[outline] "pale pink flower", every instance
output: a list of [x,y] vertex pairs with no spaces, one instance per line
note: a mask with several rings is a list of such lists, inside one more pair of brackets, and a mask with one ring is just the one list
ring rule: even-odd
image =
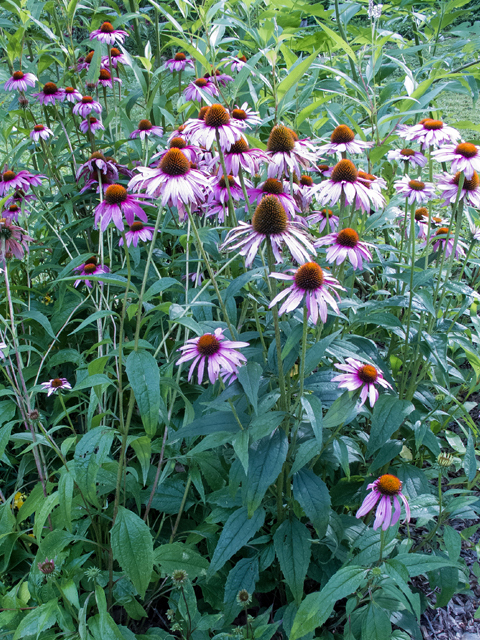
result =
[[[125,236],[127,243],[128,248],[132,243],[134,247],[137,247],[140,239],[144,242],[148,242],[151,241],[153,237],[154,227],[150,226],[145,226],[141,221],[135,221],[130,227],[128,231],[125,234]],[[124,242],[122,237],[119,241],[119,246],[123,246]]]
[[[129,60],[126,55],[124,55],[118,48],[114,47],[110,49],[111,64],[113,68],[117,69],[119,63],[124,65],[131,66],[131,62]],[[101,63],[103,67],[108,67],[110,63],[109,55],[101,57]]]
[[255,188],[252,187],[247,189],[247,193],[253,205],[257,200],[259,201],[266,195],[273,195],[278,199],[288,215],[289,219],[294,218],[295,216],[295,212],[299,212],[300,210],[295,201],[289,193],[285,193],[284,187],[281,181],[275,178],[268,178],[264,183]]
[[184,91],[184,96],[186,101],[195,101],[200,103],[204,100],[202,93],[206,94],[212,97],[217,96],[219,93],[217,88],[214,83],[209,80],[205,78],[197,78],[197,79],[189,83]]
[[431,183],[426,183],[417,179],[411,179],[407,174],[403,178],[395,182],[394,186],[398,194],[405,196],[408,200],[409,205],[415,203],[421,205],[435,198],[435,186]]
[[474,173],[480,171],[480,149],[473,144],[464,142],[457,145],[447,145],[433,152],[432,156],[439,162],[452,162],[451,169],[454,172],[464,172],[467,179],[472,179]]
[[338,227],[339,223],[339,217],[333,213],[331,209],[324,208],[319,211],[315,211],[310,215],[307,218],[309,225],[319,223],[319,232],[322,232],[325,228],[329,231],[336,231]]
[[248,103],[244,102],[241,107],[237,107],[231,110],[230,114],[233,119],[243,122],[246,126],[250,128],[258,126],[262,123],[262,119],[259,114],[259,113],[248,107]]
[[330,143],[319,147],[318,151],[320,154],[324,153],[328,155],[332,155],[346,152],[352,154],[357,154],[361,153],[366,149],[373,147],[374,142],[368,142],[361,140],[355,138],[355,133],[347,125],[339,125],[334,130],[331,135]]
[[191,143],[204,147],[209,151],[217,139],[218,134],[219,143],[223,151],[227,151],[240,139],[245,139],[243,132],[244,125],[241,121],[233,119],[225,108],[219,104],[214,104],[206,110],[204,119],[189,120],[186,125],[185,130],[185,134],[190,137]]
[[115,44],[117,42],[124,43],[125,38],[129,35],[126,31],[122,30],[116,30],[110,22],[106,21],[101,25],[100,29],[95,30],[91,32],[89,36],[90,40],[96,39],[106,44],[111,45]]
[[[266,153],[260,149],[254,148],[250,149],[248,143],[242,137],[231,146],[229,150],[224,153],[225,166],[228,173],[237,176],[241,167],[243,171],[251,175],[254,175],[259,172],[261,166],[269,163],[270,159]],[[215,155],[210,166],[221,168],[220,155]]]
[[456,142],[461,134],[455,129],[447,125],[440,120],[434,120],[430,118],[425,118],[416,125],[410,126],[405,126],[398,127],[397,131],[398,135],[408,140],[413,140],[421,144],[422,149],[426,149],[429,147],[438,147],[444,144],[452,144]]
[[368,211],[372,208],[377,209],[385,206],[385,199],[379,191],[370,187],[369,181],[359,178],[359,173],[352,162],[347,159],[342,159],[336,164],[331,173],[331,177],[317,185],[314,189],[317,198],[321,205],[329,204],[334,205],[341,199],[342,193],[345,195],[345,204],[350,205],[355,204],[355,208],[360,208],[364,211]]
[[402,149],[396,149],[390,150],[387,154],[387,159],[391,161],[402,162],[418,166],[422,168],[426,165],[427,159],[422,153],[408,148],[404,148]]
[[[72,387],[66,378],[56,378],[50,380],[46,382],[41,383],[43,390],[48,392],[47,397],[61,390],[71,390]],[[51,571],[45,571],[45,573],[51,573]],[[46,560],[48,562],[54,562]]]
[[248,63],[246,56],[243,55],[239,56],[233,56],[226,60],[230,61],[230,66],[232,70],[233,71],[237,72],[241,71],[244,66]]
[[[402,483],[396,476],[389,474],[384,474],[374,482],[368,485],[367,489],[371,490],[371,493],[367,495],[356,515],[357,519],[366,515],[379,503],[376,511],[376,515],[373,527],[374,531],[381,526],[384,531],[390,526],[394,526],[400,518],[401,512],[401,507],[398,497],[400,497],[404,504],[406,513],[406,521],[409,522],[411,517],[410,508],[407,500],[402,491]],[[394,511],[392,515],[392,502],[393,500]]]
[[371,261],[372,257],[368,247],[368,243],[360,241],[358,233],[353,229],[347,228],[338,232],[329,234],[315,241],[314,246],[316,247],[327,246],[327,251],[326,258],[329,263],[336,262],[337,265],[342,263],[347,257],[355,270],[363,268],[363,260]]
[[[442,197],[445,199],[441,206],[454,205],[457,199],[461,178],[461,172],[458,172],[453,176],[446,173],[434,176],[438,180],[437,187],[442,193]],[[476,208],[480,207],[480,180],[476,170],[470,179],[464,178],[463,185],[459,195],[459,201],[463,199],[467,203]]]
[[79,127],[81,131],[85,134],[89,131],[94,132],[101,130],[105,130],[105,128],[101,121],[96,118],[97,117],[89,116],[80,123]]
[[138,125],[138,129],[133,131],[130,135],[131,140],[139,137],[142,141],[143,140],[151,135],[162,137],[163,133],[163,128],[159,126],[153,125],[150,121],[146,119],[141,119]]
[[14,71],[12,75],[6,82],[4,85],[4,90],[7,91],[26,91],[28,86],[34,87],[37,80],[37,77],[33,74],[29,72],[25,73],[19,70],[20,71]]
[[100,103],[96,101],[90,96],[83,96],[80,101],[75,104],[72,111],[74,115],[79,115],[85,118],[93,111],[99,114],[102,112],[102,107]]
[[65,86],[63,99],[70,103],[75,104],[82,99],[82,95],[81,94],[78,90],[73,87],[66,87]]
[[179,53],[175,54],[174,58],[170,59],[166,61],[165,65],[172,73],[177,72],[184,71],[186,67],[194,68],[194,63],[191,59],[187,59],[186,55],[180,51]]
[[[429,238],[434,252],[438,250],[445,251],[445,257],[447,258],[451,256],[454,247],[455,241],[450,229],[445,226],[437,229],[434,234]],[[461,258],[465,257],[464,242],[458,241],[455,250],[455,258]],[[425,248],[427,243],[425,241],[421,246],[421,248]]]
[[39,142],[39,139],[46,140],[53,135],[53,131],[49,128],[41,124],[39,124],[34,126],[34,127],[30,134],[31,139],[35,142]]
[[393,388],[383,377],[382,372],[370,364],[365,364],[352,358],[346,358],[345,364],[335,364],[336,368],[346,372],[333,378],[331,382],[338,382],[340,388],[345,388],[350,391],[355,391],[361,388],[360,397],[361,405],[365,404],[367,397],[372,408],[378,399],[379,395],[376,385],[378,384],[384,388]]
[[282,125],[276,125],[271,132],[267,144],[267,154],[270,160],[268,168],[268,177],[278,177],[289,176],[293,173],[300,175],[303,168],[310,168],[315,166],[316,155],[303,144],[299,145],[297,136],[292,130]]

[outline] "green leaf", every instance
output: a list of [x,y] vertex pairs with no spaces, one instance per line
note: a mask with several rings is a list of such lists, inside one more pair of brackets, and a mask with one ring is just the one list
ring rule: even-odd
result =
[[331,503],[330,495],[326,484],[313,471],[303,469],[295,474],[293,478],[293,494],[307,516],[311,521],[318,533],[319,539],[323,538],[327,529],[330,515]]
[[[2,458],[4,454],[6,446],[10,438],[11,433],[13,426],[13,422],[11,422],[0,429],[0,458]],[[1,414],[0,417],[1,420]],[[15,406],[14,409],[15,411]]]
[[115,312],[107,310],[101,310],[91,315],[87,318],[75,329],[68,335],[74,334],[80,331],[91,323],[96,321],[97,319],[113,315],[117,315]]
[[[179,32],[183,32],[183,29],[176,19],[159,4],[157,3],[153,0],[148,0],[154,7],[166,17]],[[185,48],[183,44],[182,46]]]
[[285,95],[303,76],[308,70],[320,51],[320,49],[319,48],[304,60],[299,62],[292,67],[291,68],[288,75],[280,83],[277,88],[277,94],[279,102]]
[[374,603],[369,603],[366,613],[362,621],[362,640],[384,640],[391,637],[392,629],[389,617],[386,612]]
[[231,514],[227,520],[223,528],[212,558],[208,575],[210,577],[220,569],[221,569],[228,560],[248,542],[263,525],[265,518],[265,512],[262,508],[257,510],[249,520],[246,507],[242,507]]
[[63,470],[58,486],[59,502],[59,509],[61,514],[61,521],[70,532],[72,532],[72,520],[71,516],[72,512],[72,504],[74,485],[74,479],[72,474],[68,470]]
[[34,320],[40,324],[45,330],[50,337],[56,339],[56,337],[49,320],[45,315],[40,312],[36,310],[30,310],[22,312],[21,316],[26,319]]
[[48,602],[37,607],[31,611],[22,619],[13,636],[13,640],[16,640],[30,636],[34,636],[38,637],[40,633],[52,627],[57,620],[58,608],[57,599],[53,599]]
[[330,38],[337,44],[339,48],[347,54],[356,65],[357,60],[353,50],[347,42],[338,34],[321,22],[317,20],[317,23]]
[[309,396],[301,398],[301,402],[306,414],[306,416],[310,423],[315,436],[317,446],[320,452],[323,441],[323,412],[321,400],[317,397],[313,395],[309,395]]
[[274,534],[274,545],[281,569],[287,583],[292,593],[298,606],[302,600],[304,583],[310,560],[311,550],[310,534],[306,526],[294,517],[283,522]]
[[357,566],[352,565],[342,568],[334,574],[320,592],[314,593],[307,595],[301,605],[295,618],[289,640],[297,640],[308,633],[315,630],[316,627],[323,625],[330,615],[336,602],[341,599],[355,592],[365,580],[368,570]]
[[72,391],[75,392],[90,388],[99,385],[112,385],[113,381],[105,374],[93,374],[86,377],[76,384]]
[[111,543],[114,558],[131,581],[143,599],[150,581],[154,563],[153,548],[153,539],[149,528],[139,516],[124,507],[119,507],[117,517],[111,532]]
[[225,585],[224,600],[224,616],[227,623],[237,616],[242,607],[238,604],[236,599],[239,591],[243,589],[252,595],[255,589],[255,585],[259,578],[259,566],[258,557],[252,558],[244,558],[239,561],[228,574],[227,580]]
[[86,83],[94,83],[98,81],[100,71],[102,51],[103,49],[102,43],[97,40],[93,40],[90,46],[92,46],[94,50],[94,54],[90,63],[85,80]]
[[475,455],[475,451],[473,437],[471,432],[469,432],[466,450],[463,462],[466,475],[469,482],[471,482],[475,479],[477,467],[477,463]]
[[454,562],[458,561],[460,555],[462,540],[460,533],[451,527],[445,524],[443,534],[446,548],[450,559]]
[[[2,425],[6,422],[12,420],[15,414],[16,410],[16,404],[9,400],[0,401],[0,425]],[[0,456],[3,455],[3,450]],[[1,438],[0,436],[0,441],[2,441]]]
[[158,365],[153,355],[145,351],[139,352],[133,350],[128,357],[126,363],[126,368],[127,376],[133,390],[145,430],[147,435],[151,437],[155,435],[159,421],[160,403],[160,375]]
[[284,430],[277,429],[272,435],[264,438],[253,445],[250,450],[249,457],[249,465],[247,479],[245,485],[245,495],[249,518],[251,517],[260,504],[269,486],[274,482],[280,473],[287,456],[288,448],[288,441]]
[[408,571],[410,577],[415,577],[422,574],[449,566],[462,570],[462,566],[446,558],[439,556],[415,553],[413,554],[407,554],[405,553],[397,555],[395,559],[404,564]]
[[36,512],[34,525],[33,532],[35,539],[40,540],[44,525],[48,517],[53,509],[58,505],[59,501],[59,495],[58,490],[52,494],[46,497],[42,504],[40,510]]
[[259,384],[262,374],[262,369],[261,365],[255,362],[248,362],[247,364],[239,368],[237,373],[237,377],[254,409],[256,415],[258,411],[258,396]]
[[171,544],[165,544],[155,549],[154,556],[154,562],[159,565],[164,573],[170,574],[177,569],[182,569],[186,571],[190,580],[197,578],[205,574],[209,566],[209,561],[195,550],[180,542],[176,542]]
[[323,425],[324,429],[329,429],[334,428],[351,421],[357,414],[356,405],[357,405],[357,401],[353,394],[345,392],[333,402],[323,419]]
[[171,287],[176,286],[184,290],[184,289],[180,282],[170,277],[164,277],[154,283],[146,292],[143,298],[143,302],[148,302],[151,298],[160,293]]
[[141,467],[143,481],[144,487],[147,482],[148,472],[150,468],[151,450],[151,441],[149,437],[145,435],[137,438],[131,442],[131,445],[134,450]]
[[401,425],[405,419],[415,408],[411,402],[404,400],[400,400],[393,395],[381,394],[374,407],[372,420],[370,437],[367,447],[367,453],[374,453],[384,445]]

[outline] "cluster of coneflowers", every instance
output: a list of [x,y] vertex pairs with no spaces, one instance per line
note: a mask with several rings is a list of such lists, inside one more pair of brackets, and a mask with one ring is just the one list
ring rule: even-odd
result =
[[[211,103],[234,78],[218,69],[189,81],[183,92],[184,100],[206,104],[197,114],[168,135],[167,143],[163,142],[164,130],[147,119],[142,119],[129,138],[139,138],[146,149],[145,166],[124,167],[97,149],[75,174],[82,190],[98,194],[99,201],[93,213],[93,226],[103,233],[117,229],[119,246],[154,242],[156,229],[148,223],[148,207],[159,202],[176,216],[180,225],[185,219],[230,227],[219,249],[242,256],[247,269],[265,250],[270,278],[288,283],[269,304],[281,316],[305,305],[307,323],[326,323],[329,313],[337,314],[345,263],[349,262],[354,273],[372,260],[371,245],[359,237],[359,220],[386,206],[386,181],[359,168],[350,157],[363,154],[375,144],[358,138],[347,125],[336,126],[327,144],[299,138],[295,132],[284,124],[276,124],[271,130],[265,149],[250,148],[246,133],[262,124],[262,117],[247,105],[228,109],[220,103]],[[479,149],[473,144],[458,141],[459,133],[439,120],[425,119],[416,125],[398,127],[399,136],[420,145],[421,151],[405,148],[389,152],[388,159],[404,166],[404,176],[394,183],[395,190],[412,206],[420,206],[414,213],[416,234],[449,256],[455,247],[456,256],[464,252],[460,242],[454,245],[450,222],[431,216],[426,206],[441,192],[444,206],[464,201],[480,208]],[[187,340],[176,365],[190,362],[188,381],[195,375],[201,385],[206,375],[210,383],[231,384],[247,359],[239,350],[249,346],[246,342],[228,340],[220,327],[213,332]],[[0,256],[22,258],[32,238],[16,224],[20,214],[28,216],[28,203],[37,196],[29,192],[46,177],[5,167],[0,180],[0,196],[10,195],[0,223]],[[61,88],[49,81],[33,97],[44,107],[64,102],[72,104],[72,115],[83,118],[77,127],[92,140],[105,129],[100,119],[103,109],[100,102],[72,87]],[[332,379],[341,387],[358,393],[361,406],[368,400],[372,408],[379,397],[379,388],[393,389],[380,370],[368,362],[349,358],[335,365],[342,373]],[[399,495],[410,514],[398,479],[387,474],[375,481],[357,516],[365,515],[379,501],[374,528],[395,524],[400,516]],[[95,85],[112,88],[121,64],[129,64],[129,56],[111,45],[122,44],[128,34],[106,22],[89,36],[108,45],[108,55],[102,56],[99,77]],[[427,164],[426,149],[437,162],[451,162],[453,175],[444,173],[436,177],[437,185],[409,175],[414,169],[420,171]],[[93,286],[89,278],[107,273],[110,269],[94,255],[76,269],[78,278],[73,285]],[[5,84],[6,91],[17,91],[25,102],[27,87],[35,87],[37,77],[17,69]],[[181,73],[195,71],[194,63],[181,52],[165,63],[165,68],[178,75],[181,89]],[[44,144],[54,135],[50,128],[37,123],[30,135],[34,142]],[[65,378],[57,378],[42,384],[48,394],[72,388]],[[225,60],[234,75],[249,61],[240,54]],[[94,55],[92,51],[78,61],[77,70],[88,70]],[[278,267],[289,253],[295,266],[282,270]],[[323,164],[327,156],[333,162]],[[327,265],[333,266],[335,278]]]

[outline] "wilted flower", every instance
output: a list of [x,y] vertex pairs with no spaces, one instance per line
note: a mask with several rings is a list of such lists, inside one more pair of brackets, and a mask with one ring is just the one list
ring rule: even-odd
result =
[[54,104],[56,100],[62,101],[64,98],[65,90],[61,88],[58,88],[56,84],[52,82],[47,82],[39,93],[33,94],[32,95],[37,98],[39,103],[43,105]]
[[415,203],[420,205],[427,202],[435,197],[435,191],[433,183],[426,183],[416,179],[411,179],[407,174],[403,178],[393,183],[398,194],[402,195],[408,198],[408,203],[411,204]]
[[179,587],[187,582],[188,578],[188,573],[184,570],[178,569],[173,571],[172,575],[172,579],[175,585],[175,586]]
[[218,328],[213,334],[208,333],[196,338],[189,339],[179,350],[183,353],[176,364],[178,365],[191,360],[193,361],[188,374],[188,382],[191,379],[195,368],[198,363],[198,384],[201,384],[203,380],[205,367],[207,364],[208,378],[212,384],[222,375],[230,376],[230,383],[236,379],[236,375],[238,368],[244,364],[247,360],[245,356],[237,351],[237,349],[249,346],[249,343],[237,341],[232,341],[226,340],[222,329]]
[[138,129],[133,131],[130,135],[130,138],[134,139],[140,137],[141,140],[145,140],[146,137],[153,135],[160,137],[163,135],[163,128],[159,126],[153,125],[150,121],[146,119],[141,119],[138,125]]
[[339,125],[334,130],[331,135],[330,143],[319,147],[318,151],[321,155],[323,153],[330,155],[347,152],[353,154],[358,154],[363,152],[364,150],[372,147],[375,143],[355,139],[355,133],[346,125]]
[[347,257],[355,269],[363,269],[363,260],[371,261],[372,257],[368,247],[368,243],[360,241],[358,233],[353,229],[347,228],[338,232],[329,234],[315,241],[314,246],[316,247],[327,246],[327,251],[326,258],[329,263],[336,262],[337,265],[342,263]]
[[252,598],[251,594],[245,589],[243,589],[238,592],[236,599],[239,604],[243,606],[247,606],[251,603],[252,599]]
[[19,259],[23,258],[25,250],[28,252],[29,250],[27,242],[31,242],[35,239],[31,237],[20,227],[12,224],[11,218],[0,218],[0,259],[5,259],[9,253],[10,254]]
[[70,384],[66,378],[56,378],[45,382],[41,383],[43,390],[48,392],[47,397],[59,391],[64,389],[71,390],[72,388]]
[[192,60],[187,58],[185,54],[179,51],[173,58],[166,61],[165,65],[172,73],[175,72],[184,71],[187,66],[194,68],[194,64]]
[[[125,234],[126,241],[128,248],[132,243],[134,247],[137,247],[140,240],[147,242],[152,240],[153,236],[154,227],[146,226],[140,221],[135,221],[130,227],[128,231]],[[124,242],[122,237],[119,241],[119,246],[123,246]]]
[[346,358],[346,364],[336,364],[335,367],[347,373],[341,374],[332,378],[332,382],[338,382],[340,388],[345,388],[350,391],[354,391],[361,388],[360,398],[362,406],[365,403],[368,397],[371,407],[373,407],[379,396],[376,386],[378,384],[385,388],[392,388],[390,384],[383,377],[382,372],[370,364],[365,364],[352,358]]
[[[410,522],[410,510],[407,499],[402,492],[402,483],[396,476],[389,474],[385,474],[366,487],[372,491],[364,500],[356,515],[359,518],[367,514],[379,503],[376,512],[376,516],[373,527],[374,531],[381,526],[384,531],[390,526],[394,526],[399,520],[401,513],[401,507],[398,498],[399,496],[405,505],[406,515],[406,520]],[[394,511],[392,515],[392,501],[393,500]]]
[[[328,289],[337,289],[344,290],[337,280],[324,272],[316,262],[307,262],[295,270],[289,269],[292,275],[280,273],[270,273],[270,277],[292,282],[291,286],[280,292],[272,301],[269,306],[270,309],[286,297],[278,312],[279,316],[286,312],[290,312],[297,308],[304,300],[308,311],[308,316],[316,324],[319,317],[324,324],[327,319],[327,303],[337,313],[339,313],[337,302]],[[333,291],[338,298],[340,298],[337,292]]]
[[41,124],[39,124],[34,126],[34,127],[30,134],[31,139],[35,142],[38,142],[41,137],[42,140],[46,140],[53,135],[53,131],[49,128]]
[[408,148],[404,148],[402,149],[396,149],[390,150],[387,154],[387,159],[416,165],[423,168],[427,164],[427,159],[421,152]]
[[117,41],[123,44],[126,36],[128,36],[127,32],[123,30],[116,30],[110,22],[106,21],[101,25],[100,29],[95,30],[91,32],[89,38],[91,39],[89,40],[96,39],[106,44],[111,45],[116,43]]
[[14,71],[12,75],[6,82],[4,85],[4,91],[12,91],[16,90],[21,91],[26,91],[28,86],[34,87],[37,80],[37,77],[33,74],[29,72],[25,73],[20,70],[18,71]]

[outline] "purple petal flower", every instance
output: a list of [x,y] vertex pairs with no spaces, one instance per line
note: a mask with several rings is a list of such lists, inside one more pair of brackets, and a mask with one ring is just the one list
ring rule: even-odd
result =
[[[406,498],[402,492],[402,483],[396,476],[389,474],[385,474],[367,486],[371,492],[367,495],[357,513],[355,517],[360,518],[366,515],[378,504],[373,529],[376,530],[381,526],[384,531],[390,526],[394,526],[399,520],[401,513],[401,508],[398,498],[399,496],[405,505],[406,515],[406,521],[409,522],[411,517],[409,504]],[[393,501],[394,510],[392,514],[392,502]]]
[[70,384],[66,378],[56,378],[50,380],[46,382],[41,383],[43,390],[48,392],[47,397],[54,393],[58,392],[60,390],[64,389],[71,390],[72,388]]
[[12,75],[7,81],[4,85],[4,91],[26,91],[28,86],[34,87],[37,80],[37,77],[33,74],[29,72],[25,73],[21,71],[15,71]]
[[370,406],[373,407],[379,396],[376,386],[378,384],[385,388],[392,388],[390,384],[383,377],[382,372],[370,364],[365,364],[352,358],[347,358],[345,364],[336,364],[335,367],[347,373],[332,378],[332,382],[340,382],[339,387],[352,391],[361,390],[360,394],[361,406],[369,399]]
[[113,45],[117,42],[124,43],[125,38],[129,35],[126,31],[120,30],[116,30],[110,22],[107,21],[102,24],[100,28],[90,33],[90,40],[95,39],[99,40],[99,41],[109,45]]

